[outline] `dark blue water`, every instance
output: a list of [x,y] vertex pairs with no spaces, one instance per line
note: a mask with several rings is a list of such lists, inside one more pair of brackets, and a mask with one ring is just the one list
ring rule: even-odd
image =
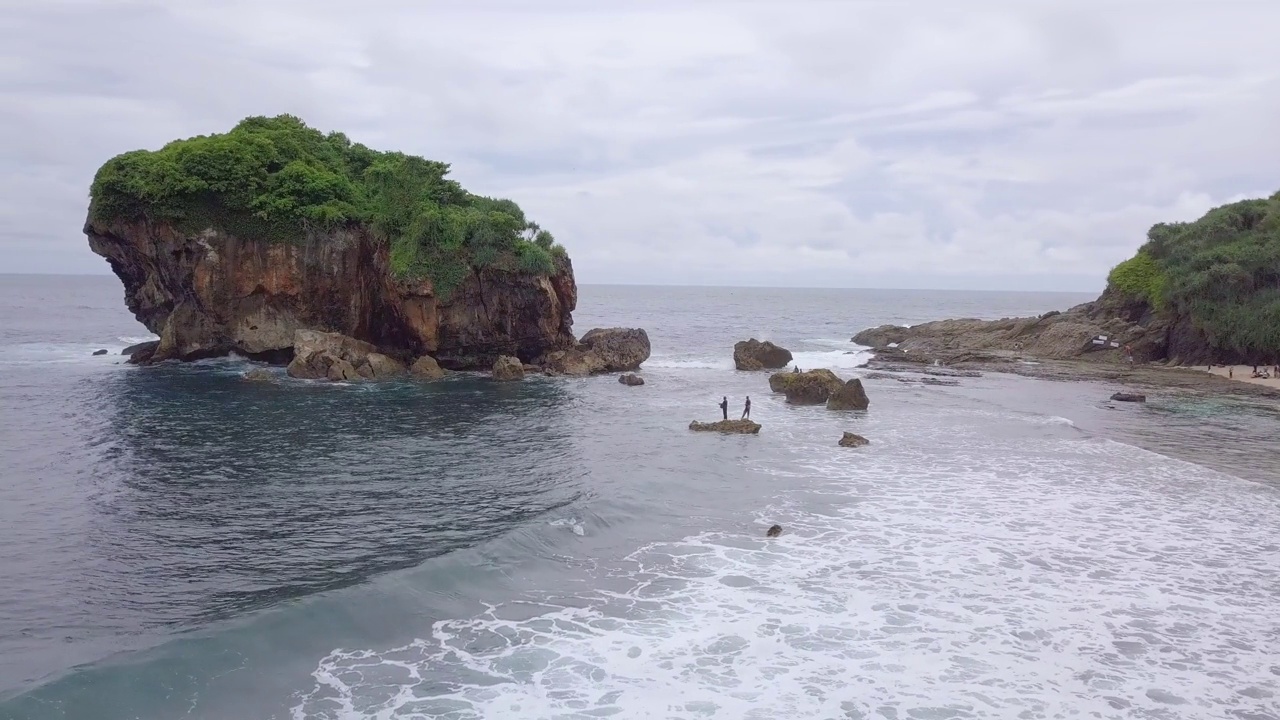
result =
[[[956,316],[1003,317],[1063,308],[1089,298],[1060,294],[605,287],[583,286],[576,327],[646,326],[655,345],[642,388],[625,388],[612,377],[493,383],[480,376],[375,385],[244,381],[245,362],[232,359],[142,369],[121,364],[118,349],[149,334],[128,316],[115,278],[0,277],[0,548],[0,718],[693,717],[1001,717],[1099,714],[1104,717],[1275,717],[1280,641],[1280,493],[1268,440],[1280,429],[1270,406],[1170,396],[1116,412],[1100,402],[1111,388],[992,375],[950,389],[868,380],[872,409],[863,415],[786,406],[768,392],[765,376],[732,370],[731,344],[750,335],[792,347],[799,364],[854,376],[865,357],[847,338],[864,327]],[[724,393],[737,405],[750,393],[760,437],[693,436],[688,420],[713,418]],[[852,453],[833,444],[845,429],[872,437],[872,446]],[[774,521],[788,528],[780,541],[764,543],[763,530]]]

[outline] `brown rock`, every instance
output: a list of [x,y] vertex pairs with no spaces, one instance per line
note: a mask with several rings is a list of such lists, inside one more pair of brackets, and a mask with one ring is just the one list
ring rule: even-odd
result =
[[689,429],[693,431],[706,432],[719,432],[727,434],[757,434],[762,426],[749,420],[724,420],[716,422],[704,423],[695,421],[690,424]]
[[619,383],[629,386],[638,386],[646,384],[643,378],[634,374],[626,374],[619,376]]
[[782,529],[781,525],[773,524],[767,531],[766,536],[771,538],[780,536]]
[[849,380],[830,394],[827,401],[827,410],[866,410],[869,406],[869,401],[860,379],[855,378]]
[[409,369],[411,374],[416,377],[423,379],[432,380],[443,378],[448,374],[448,371],[441,368],[434,358],[430,356],[424,355],[416,360]]
[[1142,394],[1121,392],[1117,392],[1110,397],[1111,401],[1124,402],[1146,402],[1146,396]]
[[406,367],[398,361],[386,355],[374,352],[367,355],[363,363],[357,366],[357,371],[362,377],[372,380],[385,380],[403,376],[407,371]]
[[519,359],[511,356],[501,356],[494,364],[492,370],[492,378],[497,381],[516,381],[524,379],[524,368]]
[[775,369],[785,367],[792,361],[793,357],[790,351],[769,341],[762,342],[753,338],[748,340],[735,343],[733,356],[737,370],[744,370]]
[[844,432],[842,438],[838,441],[838,446],[851,448],[856,447],[861,447],[869,444],[869,440],[859,435],[848,432]]
[[611,372],[634,371],[650,356],[651,346],[646,330],[638,328],[597,328],[589,331],[579,340],[579,345],[598,358],[601,368],[598,372]]
[[802,373],[788,372],[773,373],[770,377],[770,386],[773,391],[786,394],[787,402],[793,404],[821,404],[826,403],[831,394],[843,387],[844,382],[828,369],[814,369]]
[[249,381],[264,382],[269,382],[274,380],[274,374],[270,371],[264,368],[252,368],[244,373],[243,378]]
[[578,296],[570,262],[558,256],[553,275],[534,275],[499,267],[474,269],[446,297],[427,280],[405,281],[391,272],[388,243],[358,226],[313,233],[297,243],[279,243],[212,230],[186,232],[166,223],[134,222],[99,224],[90,221],[85,228],[92,251],[107,258],[125,286],[126,303],[136,318],[161,338],[152,352],[133,351],[131,362],[150,362],[174,358],[186,360],[237,353],[261,359],[282,361],[289,356],[296,330],[325,327],[377,345],[398,356],[433,355],[445,366],[466,369],[486,368],[501,354],[533,357],[574,346],[571,314]]
[[[369,343],[336,333],[307,330],[295,330],[293,348],[294,356],[287,369],[287,373],[292,377],[303,379],[353,380],[362,377],[356,370],[357,366],[365,363],[371,353],[376,353],[376,348]],[[337,369],[333,368],[340,363],[344,363]]]

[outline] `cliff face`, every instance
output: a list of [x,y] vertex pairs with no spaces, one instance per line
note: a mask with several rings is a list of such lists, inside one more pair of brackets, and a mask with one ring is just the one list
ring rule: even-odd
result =
[[476,270],[446,298],[438,295],[429,280],[400,281],[389,270],[389,248],[360,229],[309,234],[303,243],[289,244],[246,239],[211,230],[194,235],[182,233],[168,223],[120,222],[104,225],[90,222],[84,227],[92,250],[106,259],[125,287],[126,303],[137,319],[162,339],[151,360],[177,359],[190,360],[236,353],[282,363],[291,357],[295,329],[333,331],[372,343],[386,353],[406,359],[429,353],[444,366],[455,369],[488,368],[499,355],[514,355],[529,363],[547,352],[574,347],[571,314],[577,303],[577,289],[568,258],[557,259],[555,274],[546,276],[489,268]]

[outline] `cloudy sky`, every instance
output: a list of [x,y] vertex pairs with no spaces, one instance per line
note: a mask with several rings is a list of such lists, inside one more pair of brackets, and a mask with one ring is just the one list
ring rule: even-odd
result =
[[0,0],[0,255],[6,272],[107,273],[106,263],[89,252],[81,231],[92,174],[103,161],[124,150],[158,147],[173,138],[224,131],[245,115],[297,114],[321,130],[339,130],[377,149],[397,149],[452,163],[455,178],[475,192],[511,197],[568,247],[581,282],[1096,290],[1110,266],[1130,255],[1154,221],[1193,219],[1213,205],[1280,189],[1280,3],[1274,0],[842,1],[548,0],[384,1],[314,0]]

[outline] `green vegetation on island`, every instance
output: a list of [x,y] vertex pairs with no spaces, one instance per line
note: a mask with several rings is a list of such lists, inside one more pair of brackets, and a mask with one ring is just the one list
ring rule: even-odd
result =
[[449,165],[398,152],[380,152],[350,141],[342,132],[321,133],[293,115],[245,118],[229,132],[174,141],[155,151],[137,150],[114,157],[99,169],[91,186],[90,221],[102,224],[143,220],[170,223],[184,231],[197,232],[212,228],[243,238],[299,243],[312,233],[360,225],[390,244],[391,271],[404,278],[430,278],[441,295],[448,296],[474,268],[494,267],[546,275],[555,272],[554,256],[565,253],[550,233],[527,219],[516,202],[473,195],[447,176]]
[[1203,336],[1213,354],[1222,358],[1236,358],[1246,362],[1273,362],[1280,357],[1280,192],[1267,199],[1246,200],[1214,208],[1194,222],[1157,224],[1148,232],[1148,239],[1134,257],[1115,266],[1108,278],[1110,288],[1126,296],[1144,300],[1159,314],[1176,323],[1186,323]]

